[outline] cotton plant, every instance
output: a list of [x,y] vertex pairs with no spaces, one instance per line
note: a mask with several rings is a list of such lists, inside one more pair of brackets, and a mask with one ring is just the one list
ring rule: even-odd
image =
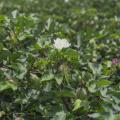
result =
[[69,40],[63,39],[58,38],[54,40],[54,44],[53,45],[55,49],[62,50],[63,48],[67,48],[71,46],[71,44],[67,41]]

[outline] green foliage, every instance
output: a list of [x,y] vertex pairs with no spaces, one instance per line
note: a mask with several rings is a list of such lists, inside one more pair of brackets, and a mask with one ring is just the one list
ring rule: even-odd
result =
[[[99,120],[120,120],[120,62],[120,33],[119,29],[120,25],[120,1],[118,0],[75,0],[5,0],[1,0],[0,3],[0,72],[0,120],[13,120],[19,118],[26,120]],[[69,47],[63,47],[63,49],[57,49],[54,45],[57,38],[68,40]],[[115,57],[118,61],[113,61]]]

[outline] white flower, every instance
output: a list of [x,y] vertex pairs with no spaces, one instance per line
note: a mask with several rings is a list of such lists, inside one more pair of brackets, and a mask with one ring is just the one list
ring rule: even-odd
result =
[[59,50],[62,50],[64,48],[68,48],[71,44],[65,39],[56,38],[58,39],[54,40],[54,47]]
[[66,3],[70,1],[69,0],[65,0]]

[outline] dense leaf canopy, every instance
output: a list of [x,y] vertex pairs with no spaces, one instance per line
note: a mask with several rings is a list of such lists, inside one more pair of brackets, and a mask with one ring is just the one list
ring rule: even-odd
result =
[[120,0],[0,0],[0,120],[120,120],[119,114],[120,110]]

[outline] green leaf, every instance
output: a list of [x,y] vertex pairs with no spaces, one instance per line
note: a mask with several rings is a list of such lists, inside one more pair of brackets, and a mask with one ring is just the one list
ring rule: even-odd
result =
[[77,99],[74,104],[74,107],[72,111],[76,111],[77,110],[81,107],[81,102],[83,102],[79,99]]
[[62,85],[61,84],[63,80],[63,76],[59,75],[58,74],[55,78],[56,81],[58,85]]
[[115,115],[115,119],[113,120],[120,120],[120,114],[116,114],[118,115]]
[[55,78],[54,77],[54,76],[51,72],[50,74],[46,74],[42,76],[41,81],[42,82],[49,81]]
[[68,49],[67,49],[64,51],[63,52],[65,58],[67,58],[67,60],[73,63],[77,63],[79,59],[79,53],[75,50],[70,48]]
[[0,92],[8,89],[12,89],[13,91],[17,89],[17,85],[16,84],[9,81],[4,81],[6,82],[0,82]]
[[47,25],[45,27],[48,31],[52,22],[52,19],[50,17],[47,21]]
[[50,120],[66,120],[66,113],[63,111],[59,112],[57,112],[54,117],[54,118]]
[[101,115],[98,113],[92,113],[94,114],[90,114],[89,117],[93,118],[97,118]]
[[0,23],[4,21],[5,21],[5,16],[0,15]]
[[66,97],[74,97],[75,95],[74,91],[68,90],[63,90],[59,92],[57,92],[55,93],[59,96]]
[[108,86],[112,84],[112,82],[107,80],[101,80],[96,83],[97,87],[103,87]]
[[89,68],[91,69],[93,74],[96,74],[96,69],[93,63],[88,63]]

